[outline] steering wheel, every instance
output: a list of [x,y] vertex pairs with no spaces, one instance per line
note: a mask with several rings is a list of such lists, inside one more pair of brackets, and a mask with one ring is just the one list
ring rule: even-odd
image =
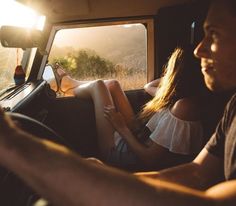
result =
[[65,145],[66,146],[71,147],[62,137],[53,130],[44,124],[40,122],[37,120],[25,115],[19,113],[7,112],[6,112],[10,117],[16,124],[18,126],[23,130],[27,132],[36,136],[37,137],[42,138],[53,141],[54,142]]
[[[0,187],[1,194],[0,201],[5,205],[29,205],[33,206],[35,202],[39,197],[37,194],[26,185],[13,173],[2,167],[0,167],[0,178],[1,182]],[[69,147],[71,146],[59,135],[55,131],[48,127],[44,124],[32,118],[22,114],[10,112],[6,112],[18,127],[27,132],[34,135],[39,138],[42,138],[50,140]]]

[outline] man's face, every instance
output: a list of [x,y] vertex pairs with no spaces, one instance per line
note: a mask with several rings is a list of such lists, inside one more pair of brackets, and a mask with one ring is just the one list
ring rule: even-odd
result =
[[197,47],[194,52],[197,57],[201,58],[201,62],[202,72],[204,76],[205,82],[207,86],[210,90],[217,91],[223,91],[232,90],[236,89],[236,15],[230,13],[229,9],[223,0],[220,0],[213,3],[212,4],[208,12],[208,14],[204,24],[205,37],[204,38]]

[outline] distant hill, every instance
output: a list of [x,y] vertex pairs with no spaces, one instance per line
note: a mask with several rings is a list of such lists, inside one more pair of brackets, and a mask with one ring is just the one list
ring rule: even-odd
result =
[[136,24],[130,27],[118,26],[107,26],[88,28],[71,29],[63,30],[59,31],[56,36],[53,46],[50,53],[49,61],[56,57],[62,57],[81,49],[85,49],[94,50],[98,55],[111,61],[115,64],[120,64],[130,68],[136,68],[140,70],[146,70],[146,31],[145,27],[141,24]]

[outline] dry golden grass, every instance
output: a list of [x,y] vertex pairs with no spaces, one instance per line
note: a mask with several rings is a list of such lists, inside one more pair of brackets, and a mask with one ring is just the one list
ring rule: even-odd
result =
[[138,73],[138,74],[126,76],[124,77],[117,76],[117,78],[116,78],[120,83],[122,87],[123,90],[130,90],[143,88],[143,87],[147,82],[147,80],[146,75],[145,75],[142,73]]
[[5,89],[10,86],[10,85],[14,83],[13,78],[13,74],[9,74],[9,72],[2,71],[0,77],[0,91]]
[[114,75],[108,75],[101,78],[102,77],[93,77],[79,78],[79,80],[83,80],[85,81],[90,80],[101,79],[105,80],[106,79],[115,79],[119,81],[121,86],[124,91],[129,90],[139,89],[143,88],[143,87],[147,82],[147,80],[146,73],[142,72],[138,73],[138,72],[132,75],[126,75],[122,74]]

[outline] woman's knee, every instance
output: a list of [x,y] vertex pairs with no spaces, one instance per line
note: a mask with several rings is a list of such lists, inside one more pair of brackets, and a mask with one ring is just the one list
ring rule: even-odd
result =
[[121,88],[120,84],[117,80],[113,79],[112,80],[108,80],[106,83],[107,88],[111,91],[116,91],[116,90]]
[[94,90],[95,92],[100,91],[107,90],[107,88],[103,80],[99,79],[99,80],[92,81],[94,82],[90,85],[93,92]]

